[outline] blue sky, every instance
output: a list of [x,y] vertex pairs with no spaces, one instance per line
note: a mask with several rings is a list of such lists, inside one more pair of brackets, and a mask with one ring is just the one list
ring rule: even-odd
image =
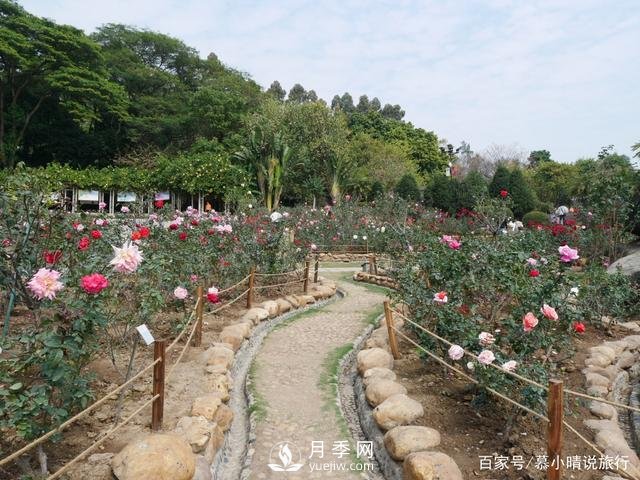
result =
[[640,0],[463,0],[317,1],[113,0],[21,0],[21,4],[32,13],[76,26],[90,32],[103,23],[124,23],[163,32],[180,38],[204,55],[214,51],[223,62],[250,75],[265,88],[276,78],[287,90],[297,82],[329,101],[337,93],[350,92],[356,100],[362,93],[386,103],[399,104],[406,110],[406,119],[456,144],[465,139],[478,152],[494,144],[503,144],[522,151],[547,148],[555,160],[568,161],[597,154],[602,145],[614,144],[619,152],[631,155],[630,146],[640,140]]

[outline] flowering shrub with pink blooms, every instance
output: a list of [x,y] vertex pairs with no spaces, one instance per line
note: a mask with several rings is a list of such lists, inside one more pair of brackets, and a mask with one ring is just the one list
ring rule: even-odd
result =
[[[201,285],[208,289],[207,297],[211,303],[223,302],[232,297],[219,296],[218,291],[244,278],[252,265],[262,272],[279,272],[292,270],[300,266],[307,251],[291,243],[290,221],[274,222],[264,213],[230,216],[191,209],[180,213],[160,204],[150,216],[135,204],[108,217],[103,211],[92,214],[68,214],[48,207],[49,193],[36,183],[36,179],[16,173],[0,195],[0,302],[3,329],[0,344],[0,428],[11,428],[27,439],[36,437],[58,424],[91,401],[90,376],[85,367],[99,353],[115,359],[115,350],[131,350],[138,338],[135,327],[142,322],[168,335],[180,329],[193,307],[196,287]],[[120,371],[127,371],[127,364],[115,366]]]

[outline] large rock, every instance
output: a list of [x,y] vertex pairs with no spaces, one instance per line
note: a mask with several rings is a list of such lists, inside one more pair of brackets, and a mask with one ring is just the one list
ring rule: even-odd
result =
[[193,417],[189,416],[181,418],[178,422],[174,431],[178,435],[182,436],[190,445],[194,453],[198,453],[205,450],[210,439],[215,425],[202,416]]
[[243,335],[236,326],[228,326],[223,329],[220,335],[221,342],[227,343],[231,346],[234,352],[238,350],[242,344],[244,340],[244,336]]
[[365,395],[368,402],[373,408],[380,404],[393,395],[400,394],[406,394],[407,390],[404,386],[392,380],[376,379],[370,382],[365,391]]
[[224,402],[228,401],[230,397],[229,393],[230,385],[229,377],[226,375],[218,375],[218,376],[207,378],[207,385],[212,395],[217,396]]
[[290,304],[294,307],[292,308],[298,308],[302,305],[300,305],[300,301],[298,299],[295,295],[288,295],[284,297],[287,302],[292,303]]
[[274,301],[277,303],[278,307],[278,315],[281,315],[291,310],[293,305],[283,298],[279,298]]
[[192,480],[213,480],[213,476],[211,470],[211,465],[204,456],[198,455],[196,462],[196,470]]
[[215,346],[211,347],[202,353],[202,358],[206,363],[206,365],[221,366],[227,369],[230,367],[234,360],[234,352],[232,349],[224,347]]
[[365,349],[360,351],[357,356],[357,362],[358,372],[362,375],[365,371],[375,367],[379,367],[393,369],[394,364],[392,355],[388,352],[379,348],[372,348],[370,349]]
[[377,424],[384,430],[389,430],[395,427],[403,425],[408,425],[424,415],[424,409],[420,403],[403,394],[397,394],[388,398],[373,410],[373,416]]
[[369,369],[364,372],[363,377],[363,382],[366,388],[371,382],[377,380],[396,380],[396,375],[393,371],[388,368],[379,367],[375,367]]
[[131,442],[113,458],[112,467],[114,475],[120,480],[140,480],[144,479],[165,480],[191,480],[195,472],[196,458],[189,444],[181,436],[170,434],[151,434],[141,439]]
[[464,480],[461,472],[456,463],[446,454],[439,452],[416,452],[407,456],[404,462],[404,480]]
[[640,248],[634,252],[626,256],[619,259],[610,265],[607,271],[610,273],[614,273],[618,271],[626,275],[631,276],[636,279],[640,278]]
[[268,300],[260,304],[260,308],[262,308],[268,312],[270,318],[272,318],[278,315],[278,305],[276,301]]
[[389,341],[388,334],[386,327],[373,330],[370,336],[365,343],[365,348],[380,348],[388,350]]
[[255,307],[245,312],[242,317],[242,320],[246,320],[251,321],[255,326],[262,321],[266,320],[269,316],[269,312],[263,308]]
[[234,416],[233,412],[229,406],[222,404],[216,411],[215,415],[213,419],[224,432],[228,431],[230,429]]
[[300,307],[303,307],[309,304],[312,304],[316,302],[315,298],[311,295],[303,294],[301,295],[295,295],[295,296],[298,301]]
[[439,432],[432,428],[420,426],[398,426],[388,431],[384,436],[384,442],[385,446],[392,458],[398,461],[402,461],[411,453],[429,450],[439,445],[441,440]]
[[215,415],[222,403],[222,399],[219,395],[209,394],[204,396],[198,397],[193,401],[191,412],[191,416],[201,416],[209,420],[214,420]]

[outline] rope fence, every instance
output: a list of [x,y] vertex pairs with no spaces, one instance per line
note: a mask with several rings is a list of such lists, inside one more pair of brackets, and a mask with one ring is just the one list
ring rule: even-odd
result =
[[[13,461],[67,428],[113,398],[136,381],[147,374],[153,368],[153,396],[122,421],[109,430],[98,440],[51,475],[45,480],[54,480],[64,474],[74,465],[94,450],[146,408],[152,405],[152,430],[158,430],[162,427],[165,385],[170,379],[192,343],[197,347],[201,347],[205,296],[203,286],[198,286],[195,304],[187,320],[174,340],[166,347],[166,340],[155,340],[154,345],[154,359],[128,380],[107,393],[89,406],[50,431],[0,460],[0,467]],[[253,267],[250,273],[237,283],[218,292],[218,295],[223,295],[249,282],[248,288],[232,299],[205,314],[212,315],[228,308],[243,298],[247,297],[247,308],[251,308],[254,291],[297,284],[304,283],[303,291],[307,294],[310,262],[306,260],[304,268],[280,273],[258,274]],[[255,277],[284,276],[304,272],[304,278],[278,284],[255,286]],[[169,372],[165,376],[165,369],[167,361],[167,354],[174,349],[188,332],[188,336]]]
[[[549,425],[548,440],[548,452],[549,458],[559,458],[562,446],[562,427],[565,427],[602,458],[605,454],[599,448],[576,429],[563,418],[563,393],[608,404],[638,413],[640,409],[568,389],[564,389],[562,381],[550,380],[550,387],[491,363],[487,365],[496,369],[502,373],[511,376],[528,384],[544,390],[548,397],[548,417],[520,403],[489,387],[484,387],[488,392],[543,421]],[[396,335],[400,336],[405,340],[436,361],[474,384],[478,385],[481,383],[470,375],[419,344],[399,329],[394,323],[394,313],[419,330],[444,343],[450,347],[455,344],[429,330],[397,310],[390,307],[389,301],[384,302],[386,324],[389,336],[390,348],[395,359],[400,358]],[[556,467],[547,469],[549,480],[560,480],[560,462]],[[619,469],[615,473],[625,478],[632,480],[640,480],[635,474]],[[464,353],[477,360],[478,356],[464,349]]]

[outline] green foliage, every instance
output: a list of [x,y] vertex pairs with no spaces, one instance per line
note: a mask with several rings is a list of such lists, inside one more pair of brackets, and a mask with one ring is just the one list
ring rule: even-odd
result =
[[414,176],[409,174],[405,174],[399,181],[395,188],[395,191],[398,196],[406,200],[411,201],[416,201],[420,200],[420,190]]
[[509,190],[510,186],[511,173],[507,167],[503,165],[499,165],[496,170],[489,185],[489,192],[490,196],[495,197],[499,196],[502,190]]
[[62,114],[83,131],[91,131],[97,124],[108,121],[118,124],[127,118],[127,97],[125,92],[117,83],[111,82],[99,47],[81,31],[69,26],[58,25],[48,20],[31,15],[13,2],[2,0],[0,4],[0,16],[2,23],[0,35],[0,91],[4,97],[0,114],[0,165],[11,168],[15,165],[18,154],[24,146],[25,138],[32,126],[32,121],[41,113],[43,105]]
[[548,162],[552,162],[551,155],[548,150],[537,150],[535,151],[531,151],[528,160],[530,167],[536,167],[544,163]]
[[544,212],[535,210],[527,213],[523,216],[522,221],[525,226],[533,224],[538,225],[549,225],[550,223],[548,214]]
[[571,164],[567,164],[550,161],[545,161],[537,164],[531,172],[531,179],[532,185],[537,196],[540,201],[549,203],[553,206],[566,205],[572,205],[572,196],[582,181],[575,166]]
[[292,157],[292,151],[278,132],[267,138],[259,126],[252,132],[249,146],[243,148],[234,156],[247,167],[253,170],[256,176],[259,188],[262,194],[268,212],[278,208],[284,185],[284,179]]
[[534,209],[536,205],[536,199],[525,179],[522,171],[516,168],[511,173],[509,179],[509,185],[507,189],[513,202],[513,211],[516,218],[521,218],[526,213]]

